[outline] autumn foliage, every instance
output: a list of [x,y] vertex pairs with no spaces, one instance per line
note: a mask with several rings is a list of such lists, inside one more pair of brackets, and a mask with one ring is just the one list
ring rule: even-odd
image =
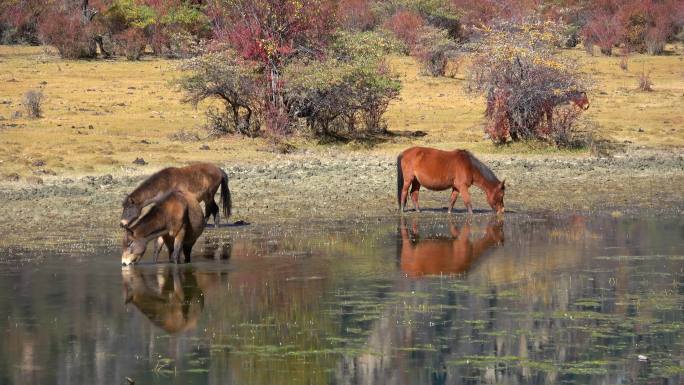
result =
[[584,77],[574,60],[556,54],[557,47],[562,39],[562,26],[551,22],[528,21],[518,24],[504,23],[490,29],[475,46],[475,52],[468,85],[470,90],[484,95],[487,101],[486,116],[488,122],[485,130],[494,143],[499,144],[517,140],[539,139],[549,141],[560,146],[571,144],[574,125],[582,110],[589,105]]
[[684,3],[676,0],[629,0],[625,1],[609,0],[602,0],[591,3],[587,11],[587,20],[582,29],[585,45],[590,49],[594,45],[598,46],[604,54],[610,55],[613,47],[619,44],[624,44],[632,51],[653,54],[661,54],[667,41],[674,37],[684,22]]

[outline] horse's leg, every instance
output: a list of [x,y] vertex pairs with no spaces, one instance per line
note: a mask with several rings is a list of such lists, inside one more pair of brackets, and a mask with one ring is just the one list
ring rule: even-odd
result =
[[174,239],[170,236],[166,236],[164,240],[168,253],[169,261],[172,262],[173,260],[174,243]]
[[188,245],[183,245],[184,262],[187,263],[191,262],[191,252],[193,245],[192,245],[186,244]]
[[463,186],[458,189],[462,196],[465,206],[467,209],[469,215],[473,215],[472,205],[470,195],[467,186]]
[[414,178],[412,178],[408,180],[404,179],[404,183],[402,187],[401,196],[401,210],[403,213],[406,209],[406,205],[408,196],[408,192],[410,185],[411,187],[412,179]]
[[452,191],[450,198],[448,209],[448,210],[449,215],[452,211],[454,205],[458,197],[459,191],[455,188],[453,188]]
[[164,240],[163,236],[159,236],[161,237],[158,237],[154,246],[153,255],[153,259],[155,263],[157,262],[161,249],[164,244]]
[[219,216],[219,211],[220,211],[218,206],[212,197],[206,201],[205,225],[208,221],[210,216],[213,216],[214,222],[214,227],[218,227],[220,219]]
[[417,179],[414,179],[414,180],[411,186],[411,196],[416,212],[420,212],[420,208],[418,203],[420,184]]
[[180,255],[183,243],[183,240],[185,236],[185,227],[182,227],[180,231],[175,235],[173,247],[174,247],[173,254],[173,258],[172,258],[175,263],[180,263]]

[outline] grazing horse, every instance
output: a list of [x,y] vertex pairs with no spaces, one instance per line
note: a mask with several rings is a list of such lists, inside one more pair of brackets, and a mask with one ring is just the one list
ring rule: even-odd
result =
[[434,237],[421,239],[418,233],[418,226],[414,219],[410,230],[406,225],[402,216],[400,227],[401,239],[401,250],[398,257],[401,269],[407,276],[414,278],[426,275],[455,274],[467,272],[475,261],[492,248],[502,245],[504,241],[503,221],[493,220],[489,222],[482,237],[474,241],[470,241],[470,225],[467,221],[460,230],[449,220],[450,237]]
[[144,181],[132,192],[126,196],[122,204],[123,210],[121,221],[122,228],[128,226],[140,213],[143,207],[163,194],[175,189],[186,191],[196,196],[199,202],[205,202],[205,219],[213,214],[215,227],[219,225],[219,208],[214,199],[217,190],[221,187],[221,203],[225,217],[230,217],[232,204],[227,175],[223,170],[213,164],[205,163],[197,163],[184,167],[172,167],[166,168],[154,174]]
[[499,214],[504,213],[504,205],[505,181],[499,181],[491,170],[469,152],[465,150],[444,151],[425,147],[412,147],[401,153],[397,159],[397,197],[400,211],[405,209],[409,188],[416,211],[420,211],[418,203],[418,194],[421,186],[438,191],[452,189],[448,210],[450,214],[460,192],[469,214],[472,214],[472,206],[468,188],[472,185],[479,187],[485,192],[489,205]]

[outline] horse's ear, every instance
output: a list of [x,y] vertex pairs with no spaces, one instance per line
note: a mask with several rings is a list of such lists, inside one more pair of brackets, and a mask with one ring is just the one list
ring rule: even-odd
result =
[[500,187],[500,188],[503,192],[505,189],[505,179],[501,182]]

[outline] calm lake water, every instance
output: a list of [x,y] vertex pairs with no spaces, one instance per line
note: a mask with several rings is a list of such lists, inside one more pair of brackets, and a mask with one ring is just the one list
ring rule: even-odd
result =
[[0,384],[127,384],[127,377],[137,384],[676,384],[684,383],[684,222],[682,218],[627,218],[568,216],[542,217],[508,215],[503,223],[478,215],[468,224],[463,218],[431,213],[400,218],[381,218],[357,222],[317,222],[284,226],[254,225],[207,230],[196,249],[192,265],[146,264],[121,269],[119,245],[96,240],[73,251],[56,248],[39,252],[1,249],[0,280]]

